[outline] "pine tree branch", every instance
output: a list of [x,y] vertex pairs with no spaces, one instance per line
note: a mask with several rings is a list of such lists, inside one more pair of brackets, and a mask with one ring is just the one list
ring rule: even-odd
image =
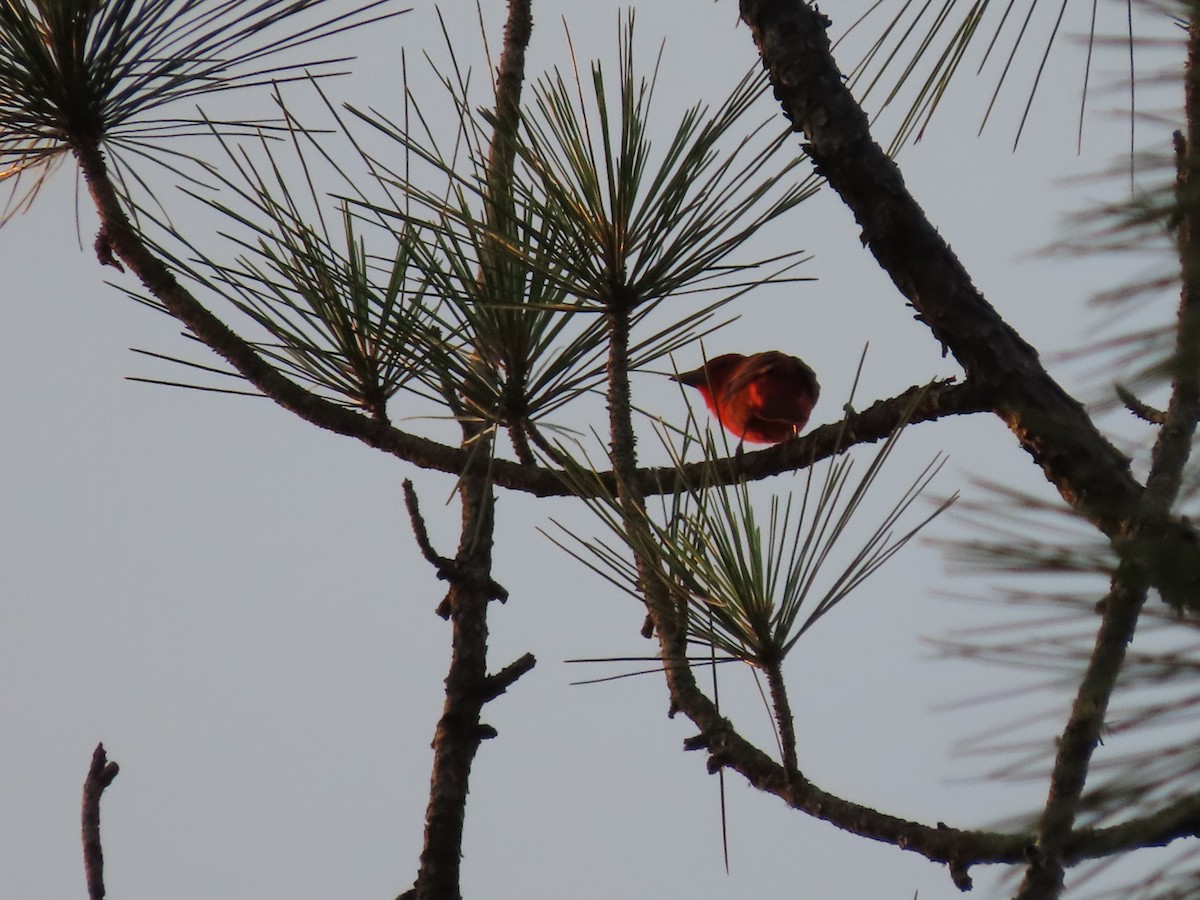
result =
[[1120,383],[1113,386],[1118,397],[1129,411],[1139,418],[1151,424],[1161,425],[1165,420],[1165,413],[1144,402],[1129,389]]
[[483,740],[496,736],[496,731],[481,721],[483,705],[496,695],[487,672],[487,609],[490,598],[493,501],[487,479],[470,476],[462,478],[459,491],[462,507],[460,546],[451,566],[445,574],[450,586],[438,611],[445,610],[452,625],[451,658],[445,683],[445,701],[432,743],[434,752],[423,845],[413,896],[418,900],[454,900],[461,897],[461,859],[469,780],[474,759]]
[[[784,766],[742,737],[697,685],[687,657],[686,619],[673,603],[667,581],[659,575],[658,562],[640,548],[652,546],[652,541],[630,541],[652,631],[658,638],[672,714],[682,712],[701,729],[700,737],[685,743],[685,749],[707,749],[712,773],[727,767],[743,775],[754,788],[778,796],[793,807],[851,833],[917,852],[932,860],[950,864],[957,884],[968,884],[967,868],[974,863],[1021,860],[1032,836],[955,830],[942,825],[932,827],[886,814],[823,791],[800,774],[796,763],[794,736],[788,735]],[[608,311],[610,325],[609,406],[615,484],[629,530],[644,526],[643,499],[630,418],[627,372],[623,350],[627,345],[627,326],[623,324],[618,305]],[[911,406],[912,391],[905,406],[892,402],[870,411],[871,422],[895,414],[893,425],[874,439],[885,437]],[[789,442],[754,456],[801,453],[805,440]],[[831,440],[838,440],[838,433],[830,432]],[[864,430],[858,430],[858,439],[864,439]],[[658,490],[671,489],[660,483]],[[828,453],[839,452],[836,445]]]
[[[318,427],[360,440],[367,445],[423,468],[453,474],[490,474],[495,485],[541,497],[570,495],[571,491],[554,469],[500,459],[486,459],[468,449],[444,445],[412,434],[329,401],[301,387],[258,356],[253,347],[204,306],[175,278],[163,261],[154,254],[132,226],[118,198],[99,146],[80,142],[74,151],[99,213],[102,227],[96,243],[99,258],[123,261],[153,295],[198,338],[226,360],[264,396]],[[897,397],[878,402],[865,411],[848,416],[846,427],[837,424],[818,429],[803,438],[760,451],[732,457],[717,466],[722,484],[741,478],[755,480],[792,471],[857,444],[879,441],[892,432],[918,391],[925,392],[911,413],[910,423],[934,421],[944,416],[979,412],[992,408],[987,392],[975,385],[940,382],[932,386],[914,387]],[[678,489],[675,466],[633,470],[631,480],[645,496]],[[615,491],[615,478],[611,472],[601,474],[602,484]],[[695,475],[702,464],[696,463],[689,475]]]
[[[1036,352],[1008,327],[975,289],[965,271],[905,189],[899,172],[870,138],[865,115],[847,91],[829,53],[825,17],[797,0],[742,0],[742,16],[751,27],[781,102],[797,131],[803,131],[811,143],[806,149],[819,169],[859,218],[866,244],[944,346],[949,348],[967,371],[969,382],[982,387],[994,398],[994,407],[1065,497],[1117,543],[1129,537],[1143,491],[1129,473],[1128,461],[1098,433],[1080,405],[1053,381],[1039,363]],[[681,710],[700,727],[712,768],[733,767],[758,788],[779,795],[795,807],[865,837],[887,841],[949,864],[956,884],[969,886],[968,868],[974,861],[1017,862],[1028,852],[1028,838],[926,828],[829,796],[803,778],[795,778],[739,736],[697,687],[688,667],[677,665],[679,636],[669,616],[660,580],[647,577],[648,565],[637,562],[659,637],[673,709]],[[1130,635],[1145,591],[1136,585],[1114,599],[1094,664],[1115,682],[1126,635]],[[1082,695],[1075,736],[1078,745],[1094,747],[1103,718],[1103,706],[1111,692],[1100,678],[1090,682],[1095,696]],[[1088,852],[1067,824],[1060,843],[1083,858]],[[628,489],[633,463],[627,459],[625,473],[617,461],[618,487]]]
[[[707,749],[711,773],[727,767],[740,773],[755,789],[778,796],[794,808],[852,833],[922,854],[931,860],[948,864],[958,885],[969,885],[968,867],[976,863],[1011,862],[1022,860],[1033,835],[957,830],[939,823],[936,827],[892,816],[826,792],[800,774],[795,755],[794,729],[780,724],[785,735],[784,764],[778,763],[740,735],[698,686],[687,658],[686,618],[672,601],[667,581],[659,576],[658,562],[639,550],[654,542],[630,541],[653,633],[657,636],[673,714],[680,711],[701,729],[700,736],[685,743],[685,749]],[[629,509],[625,526],[635,529],[644,520],[640,510],[643,500],[636,462],[627,393],[627,372],[623,369],[621,348],[627,336],[619,317],[610,311],[610,337],[609,407],[616,485],[623,508]],[[895,403],[896,398],[865,413],[863,419],[878,427],[880,419],[897,416],[890,427],[873,439],[880,439],[891,432],[923,388],[915,388],[905,394],[906,404]],[[780,721],[792,719],[781,679],[772,691]],[[760,454],[801,453],[803,441],[791,441]],[[854,430],[857,440],[865,440],[866,429]],[[979,397],[974,390],[957,396]]]
[[898,168],[871,137],[867,116],[851,94],[831,56],[827,18],[802,0],[740,0],[741,17],[750,27],[779,101],[794,130],[806,136],[805,148],[817,170],[844,201],[860,225],[865,245],[941,344],[951,352],[967,372],[968,381],[987,389],[994,399],[993,407],[1064,497],[1115,542],[1128,537],[1141,488],[1130,473],[1128,460],[1101,435],[1080,404],[1063,390],[1042,367],[1035,350],[1008,326],[973,284],[965,269],[908,191]]
[[356,438],[373,447],[427,468],[456,474],[471,467],[470,453],[404,432],[379,420],[345,408],[301,387],[261,358],[249,342],[239,336],[188,291],[159,257],[155,255],[131,223],[121,204],[101,147],[95,142],[78,141],[71,146],[100,217],[101,225],[96,242],[97,257],[103,264],[125,266],[139,278],[150,294],[187,327],[192,334],[220,356],[262,394],[306,421],[328,430]]
[[777,796],[794,809],[827,822],[844,831],[922,855],[929,860],[949,865],[964,879],[966,870],[975,864],[1020,862],[1033,837],[1029,834],[963,830],[940,824],[933,826],[891,815],[829,793],[798,773],[789,775],[787,769],[742,737],[699,688],[686,665],[666,665],[666,674],[673,704],[701,729],[701,735],[684,744],[687,749],[706,749],[709,754],[709,769],[713,772],[725,767],[739,773],[756,789]]
[[102,744],[98,744],[94,752],[82,793],[82,833],[84,865],[89,900],[104,900],[106,895],[103,853],[100,835],[100,805],[102,794],[120,772],[116,762],[109,762]]
[[[1031,833],[1008,833],[954,828],[941,823],[933,826],[887,814],[826,791],[806,778],[790,779],[784,767],[742,737],[699,689],[686,666],[669,666],[667,672],[673,704],[701,729],[700,735],[685,742],[685,749],[707,749],[710,772],[723,767],[738,772],[756,789],[777,796],[793,808],[859,836],[898,847],[950,867],[959,882],[971,866],[985,864],[1012,864],[1026,862],[1037,837]],[[1132,849],[1163,846],[1200,833],[1200,795],[1192,795],[1148,815],[1108,828],[1074,830],[1062,845],[1062,859],[1066,865],[1123,854]]]
[[[626,481],[644,497],[677,492],[700,482],[716,487],[743,481],[755,481],[806,468],[814,463],[844,452],[851,447],[886,440],[901,423],[913,424],[937,421],[948,416],[973,414],[991,409],[990,394],[973,384],[955,384],[952,380],[914,386],[893,397],[877,401],[865,410],[849,412],[844,420],[822,426],[801,437],[757,451],[744,452],[723,459],[709,460],[678,466],[634,468],[625,475]],[[566,486],[556,470],[544,468],[531,472],[520,472],[511,477],[509,469],[497,461],[497,483],[505,487],[525,491],[537,496],[557,496],[576,493]],[[613,471],[597,473],[599,482],[610,496],[617,492],[617,478]]]
[[[502,459],[486,459],[468,449],[452,447],[405,432],[391,425],[326,400],[296,384],[258,356],[253,347],[204,306],[176,279],[162,260],[156,257],[132,226],[121,205],[99,146],[82,144],[74,150],[103,224],[97,242],[100,256],[122,261],[154,296],[198,338],[226,360],[261,393],[279,405],[318,427],[360,440],[367,445],[426,469],[458,475],[490,473],[495,485],[541,497],[570,495],[570,491],[553,468],[526,465]],[[992,408],[987,393],[975,385],[940,382],[932,386],[919,386],[850,416],[839,446],[842,424],[828,425],[798,440],[724,460],[718,467],[723,484],[742,478],[755,480],[792,471],[859,443],[868,443],[887,438],[918,391],[926,392],[909,417],[912,423],[934,421],[944,416],[979,412]],[[668,466],[635,470],[630,476],[646,496],[676,489],[676,468]],[[616,488],[612,472],[600,475],[605,486]]]
[[[535,659],[528,653],[493,676],[487,672],[488,610],[490,600],[500,597],[491,571],[495,521],[495,489],[489,471],[461,475],[459,482],[462,516],[459,547],[452,565],[445,571],[451,586],[440,608],[448,612],[452,627],[451,660],[446,681],[444,709],[433,739],[434,756],[424,842],[413,894],[415,900],[458,900],[461,896],[461,858],[469,779],[475,756],[483,740],[496,737],[496,730],[481,721],[482,708],[533,667]],[[520,90],[524,79],[525,53],[532,27],[529,0],[509,0],[504,42],[496,84],[496,121],[488,161],[488,207],[497,217],[511,200],[514,145],[512,138],[518,123]],[[486,434],[471,419],[462,419],[463,449],[474,446],[481,457],[491,457],[494,434]],[[487,263],[495,256],[493,247],[485,246],[479,277],[483,289],[500,273]]]
[[[1176,132],[1176,203],[1178,214],[1176,241],[1182,273],[1172,374],[1172,392],[1151,456],[1151,469],[1135,514],[1132,542],[1117,572],[1111,594],[1105,599],[1103,618],[1096,643],[1058,747],[1047,803],[1039,825],[1038,840],[1016,900],[1056,900],[1062,894],[1064,879],[1062,849],[1070,835],[1081,801],[1092,756],[1100,740],[1105,714],[1145,599],[1148,579],[1159,569],[1170,570],[1177,564],[1158,551],[1180,489],[1200,413],[1200,211],[1196,210],[1195,183],[1200,173],[1200,23],[1192,22],[1188,32],[1188,53],[1185,75],[1185,111],[1187,135]],[[1195,585],[1184,583],[1177,594],[1159,577],[1160,590],[1167,601],[1182,608],[1195,591]],[[1165,581],[1169,585],[1177,578],[1173,572]]]
[[1101,829],[1082,828],[1075,831],[1064,847],[1063,858],[1068,864],[1091,858],[1100,858],[1120,854],[1132,848],[1163,847],[1181,838],[1200,836],[1200,793],[1193,793],[1176,800],[1160,810],[1117,825]]
[[1123,564],[1115,575],[1112,589],[1104,600],[1104,613],[1093,651],[1081,682],[1067,723],[1059,740],[1046,806],[1039,823],[1037,843],[1030,848],[1026,874],[1015,896],[1016,900],[1056,900],[1063,890],[1065,865],[1063,850],[1071,835],[1088,774],[1091,758],[1100,740],[1109,703],[1145,600],[1148,586],[1141,566]]
[[[429,538],[424,518],[420,511],[419,502],[412,481],[406,478],[402,484],[405,500],[413,533],[423,557],[435,570],[440,580],[451,582],[457,579],[461,581],[469,577],[468,573],[460,569],[457,559],[451,559],[440,555],[435,551]],[[505,604],[509,595],[506,589],[489,576],[485,584],[480,587],[487,592],[488,598]],[[450,617],[449,599],[445,599],[435,610],[444,620]]]
[[775,660],[765,666],[770,698],[779,734],[783,768],[792,779],[801,779],[798,765],[795,726],[780,663]]
[[485,695],[488,701],[494,699],[507,691],[518,679],[531,670],[536,664],[536,659],[532,653],[526,653],[497,672],[488,677]]

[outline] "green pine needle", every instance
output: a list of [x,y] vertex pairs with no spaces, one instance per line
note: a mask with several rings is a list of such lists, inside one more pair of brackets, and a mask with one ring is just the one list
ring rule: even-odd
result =
[[[329,74],[344,58],[297,58],[296,52],[342,31],[375,23],[401,13],[392,0],[363,0],[346,8],[321,0],[0,0],[0,180],[10,180],[9,215],[31,202],[55,159],[75,145],[104,143],[114,163],[129,154],[170,161],[170,153],[156,152],[165,138],[208,132],[211,122],[168,115],[166,106],[219,92]],[[241,122],[229,130],[245,134],[251,126]],[[20,186],[22,174],[34,178],[33,185]]]
[[[619,542],[615,545],[601,538],[579,538],[559,527],[571,540],[551,539],[626,593],[644,601],[644,593],[629,551],[651,561],[671,596],[687,596],[689,639],[760,668],[778,666],[810,627],[858,588],[931,521],[954,503],[954,496],[939,504],[931,513],[907,525],[912,507],[945,463],[944,456],[934,459],[908,486],[856,549],[846,550],[851,525],[861,518],[862,503],[881,489],[879,478],[903,428],[893,433],[871,459],[865,472],[855,480],[852,458],[836,456],[807,470],[801,493],[770,497],[764,509],[743,480],[725,486],[716,479],[716,463],[706,471],[711,475],[681,492],[663,497],[657,516],[645,512],[630,522],[614,494],[604,488],[588,459],[568,461],[563,477]],[[682,483],[687,483],[683,457],[694,438],[686,434],[679,448],[664,437]],[[716,440],[710,433],[701,443],[709,460],[718,459]]]
[[[593,64],[591,82],[553,72],[535,83],[517,135],[511,198],[489,211],[486,153],[495,118],[471,100],[470,79],[451,50],[451,66],[437,72],[447,102],[460,118],[452,134],[434,134],[417,98],[408,92],[402,121],[372,110],[350,112],[401,149],[402,169],[371,159],[372,168],[386,189],[405,198],[403,206],[364,202],[360,213],[431,235],[421,261],[458,342],[434,362],[462,398],[464,412],[492,425],[521,431],[603,385],[606,374],[605,304],[617,295],[630,299],[633,367],[644,367],[707,332],[719,307],[758,285],[794,279],[790,270],[804,258],[799,252],[768,260],[739,261],[733,258],[755,232],[815,191],[815,180],[795,178],[801,159],[781,151],[790,138],[744,121],[765,84],[761,75],[747,76],[712,115],[699,105],[686,112],[662,150],[649,140],[653,81],[636,73],[632,20],[620,26],[616,87],[600,63]],[[715,298],[702,309],[677,304],[670,317],[650,318],[662,300],[694,292],[712,293]]]

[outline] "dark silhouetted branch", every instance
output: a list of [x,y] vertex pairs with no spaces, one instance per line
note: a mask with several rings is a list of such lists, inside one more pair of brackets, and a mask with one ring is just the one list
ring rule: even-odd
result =
[[[420,510],[418,498],[411,480],[405,478],[403,485],[405,501],[414,535],[423,556],[434,568],[439,579],[444,581],[465,580],[468,576],[459,567],[457,560],[439,555],[433,548],[427,533],[427,528]],[[487,594],[490,599],[506,602],[509,595],[507,590],[488,575],[485,587]],[[437,614],[443,618],[448,618],[450,614],[449,602],[447,598],[436,609]]]
[[84,866],[89,900],[104,900],[106,893],[104,881],[104,863],[100,832],[100,806],[102,794],[119,773],[118,763],[108,761],[103,745],[99,743],[94,751],[90,767],[84,784],[82,796],[82,835]]
[[1088,666],[1082,679],[1066,725],[1060,738],[1051,777],[1048,800],[1039,825],[1037,843],[1029,849],[1029,862],[1024,878],[1016,896],[1017,900],[1055,900],[1063,889],[1065,864],[1063,851],[1071,835],[1085,785],[1092,756],[1100,740],[1110,699],[1135,630],[1139,614],[1146,597],[1147,586],[1141,568],[1125,564],[1115,573],[1113,589],[1103,602],[1105,611]]
[[[196,337],[224,359],[263,396],[318,427],[359,440],[369,446],[426,469],[453,474],[488,475],[496,486],[540,496],[563,496],[571,493],[555,470],[497,458],[488,459],[469,448],[453,447],[405,432],[386,422],[339,405],[301,387],[260,357],[253,347],[196,299],[153,252],[130,223],[113,184],[101,149],[96,144],[78,143],[73,149],[100,216],[104,252],[122,260],[152,295]],[[730,459],[726,466],[730,481],[739,475],[756,480],[796,469],[854,444],[879,440],[891,433],[918,387],[902,396],[876,403],[871,409],[850,417],[850,427],[839,446],[836,432],[827,426],[797,441]],[[911,422],[933,421],[943,416],[988,411],[994,406],[978,386],[940,383],[930,389],[909,418]],[[646,495],[677,488],[673,466],[633,472],[640,491]],[[601,476],[611,491],[616,489],[611,472]],[[543,447],[552,458],[556,451]]]
[[[445,685],[445,701],[433,740],[434,754],[422,852],[413,893],[414,900],[458,900],[461,896],[461,862],[468,787],[473,761],[482,741],[496,737],[496,730],[480,720],[484,704],[498,696],[535,664],[529,653],[493,676],[487,673],[488,609],[491,600],[508,596],[492,579],[495,493],[490,469],[460,475],[458,492],[463,506],[458,550],[451,564],[443,567],[425,535],[422,549],[451,585],[442,606],[452,625],[451,658]],[[525,54],[532,28],[529,0],[509,0],[503,51],[496,79],[496,124],[488,154],[488,215],[502,219],[512,194],[511,176],[515,146],[512,137],[519,121],[519,99],[524,76]],[[484,459],[492,455],[491,437],[466,420],[462,422],[463,449],[473,445]],[[496,248],[484,245],[479,277],[485,290],[492,272],[487,263]],[[405,492],[416,531],[425,530],[410,484]]]
[[740,0],[741,18],[749,25],[777,97],[794,130],[806,137],[805,149],[817,169],[856,217],[866,246],[941,345],[949,349],[966,371],[969,382],[985,388],[994,401],[994,408],[1066,500],[1116,542],[1128,537],[1141,487],[1131,475],[1128,460],[1101,435],[1078,401],[1068,395],[1047,373],[1034,350],[1002,318],[975,287],[966,270],[907,189],[898,168],[871,137],[867,115],[853,97],[831,55],[827,17],[802,0]]
[[499,671],[489,676],[485,693],[485,700],[490,701],[501,695],[521,677],[532,669],[536,664],[536,660],[532,653],[526,653]]
[[1165,413],[1144,402],[1123,385],[1116,383],[1115,388],[1117,396],[1129,411],[1139,418],[1151,424],[1161,425],[1165,420]]
[[1185,114],[1188,125],[1186,136],[1176,131],[1176,199],[1179,217],[1176,238],[1182,276],[1172,374],[1172,392],[1167,411],[1161,413],[1146,486],[1135,513],[1132,539],[1114,578],[1114,587],[1104,602],[1102,624],[1066,726],[1060,738],[1047,801],[1039,826],[1038,841],[1016,897],[1020,900],[1056,900],[1063,892],[1065,863],[1063,849],[1072,832],[1082,799],[1092,757],[1099,743],[1108,705],[1146,598],[1149,580],[1155,580],[1165,600],[1178,608],[1196,608],[1198,586],[1188,576],[1187,566],[1181,579],[1175,557],[1195,550],[1185,545],[1181,553],[1164,553],[1162,547],[1170,546],[1171,512],[1176,503],[1200,413],[1200,215],[1195,208],[1196,181],[1200,176],[1200,29],[1188,29],[1188,54],[1185,76]]
[[786,773],[797,780],[801,778],[798,767],[795,727],[780,664],[775,662],[765,667],[771,703],[779,734],[783,767]]

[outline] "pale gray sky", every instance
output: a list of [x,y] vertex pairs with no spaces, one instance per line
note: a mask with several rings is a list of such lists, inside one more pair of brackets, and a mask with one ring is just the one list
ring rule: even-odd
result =
[[[93,746],[102,740],[123,771],[104,797],[104,839],[111,896],[184,900],[391,898],[412,883],[420,845],[434,724],[441,706],[449,627],[432,613],[445,588],[416,552],[402,503],[401,479],[415,479],[437,547],[449,554],[457,536],[451,477],[427,474],[305,424],[263,401],[184,392],[122,380],[149,370],[127,347],[186,352],[175,325],[101,283],[133,284],[91,254],[95,216],[84,206],[77,247],[73,171],[63,166],[32,210],[0,231],[6,318],[0,332],[0,548],[0,722],[0,897],[39,900],[84,896],[78,829],[79,792]],[[536,529],[553,516],[587,529],[588,518],[567,501],[537,502],[505,492],[498,502],[497,576],[512,598],[492,611],[494,669],[531,650],[539,666],[485,712],[501,737],[482,746],[473,775],[463,870],[467,897],[799,897],[826,900],[957,898],[944,869],[893,848],[873,845],[798,815],[728,777],[732,872],[722,870],[716,780],[705,775],[702,756],[680,751],[689,726],[666,718],[666,689],[656,676],[578,688],[567,682],[614,671],[564,665],[564,658],[647,654],[635,604],[553,547]],[[1019,714],[1012,703],[939,710],[951,701],[1028,684],[1027,674],[935,659],[923,640],[1012,615],[990,604],[947,600],[946,593],[979,594],[980,581],[948,578],[940,548],[913,546],[803,640],[788,665],[803,769],[818,785],[900,815],[969,828],[1039,803],[1044,788],[973,780],[988,763],[955,755],[954,743]],[[909,186],[994,305],[1047,357],[1082,343],[1098,319],[1087,298],[1131,271],[1126,263],[1033,255],[1063,233],[1063,214],[1099,197],[1120,197],[1120,184],[1063,180],[1107,168],[1128,141],[1116,94],[1098,95],[1081,155],[1073,144],[1083,48],[1075,44],[1056,57],[1020,152],[1009,151],[1026,81],[1013,86],[982,140],[974,135],[991,81],[961,84],[926,140],[900,157]],[[816,254],[800,273],[821,279],[741,300],[739,321],[705,343],[710,353],[776,348],[804,357],[819,373],[824,393],[813,424],[837,420],[864,342],[871,343],[860,403],[957,370],[861,247],[849,215],[832,194],[822,194],[762,238],[762,254],[799,245]],[[697,99],[718,103],[757,56],[733,4],[654,0],[638,7],[639,56],[648,66],[666,37],[657,108],[667,127]],[[1049,498],[1052,491],[998,420],[983,416],[913,430],[891,467],[897,494],[939,448],[952,457],[935,490],[980,498],[974,477],[1002,480]],[[433,94],[420,51],[445,59],[432,4],[418,2],[414,12],[349,38],[358,74],[328,87],[330,94],[398,113],[399,45],[407,46],[414,79]],[[614,60],[619,3],[536,0],[529,73],[567,62],[561,17],[567,15],[578,55]],[[745,673],[726,671],[728,705],[747,732],[769,741],[769,726]],[[675,388],[654,375],[637,379],[638,400],[678,423],[687,413]],[[473,16],[447,3],[459,52],[484,77]],[[195,204],[165,188],[159,198],[185,228]],[[1120,52],[1100,56],[1097,85],[1120,76]],[[484,0],[495,53],[503,4]],[[451,424],[427,421],[415,427],[453,441]],[[1163,148],[1167,130],[1145,125],[1146,147]],[[1074,37],[1087,26],[1083,9],[1062,28]],[[962,526],[943,519],[930,535],[951,538]],[[981,894],[998,873],[974,870]],[[855,13],[829,9],[840,32]],[[770,486],[784,492],[801,483],[788,475]],[[1102,8],[1115,30],[1120,8]],[[649,423],[641,445],[655,454]]]

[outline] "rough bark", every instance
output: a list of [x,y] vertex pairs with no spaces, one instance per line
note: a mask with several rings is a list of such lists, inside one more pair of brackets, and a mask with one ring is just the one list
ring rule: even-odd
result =
[[938,340],[964,368],[969,382],[983,388],[993,399],[993,407],[1067,501],[1114,540],[1127,537],[1141,488],[1130,474],[1129,461],[1100,434],[1080,404],[1067,394],[1042,367],[1035,350],[1007,325],[974,284],[965,269],[907,189],[897,166],[871,137],[866,114],[853,97],[831,55],[825,16],[801,0],[740,0],[741,16],[751,29],[776,95],[794,130],[803,134],[816,170],[840,196],[860,226],[863,243]]

